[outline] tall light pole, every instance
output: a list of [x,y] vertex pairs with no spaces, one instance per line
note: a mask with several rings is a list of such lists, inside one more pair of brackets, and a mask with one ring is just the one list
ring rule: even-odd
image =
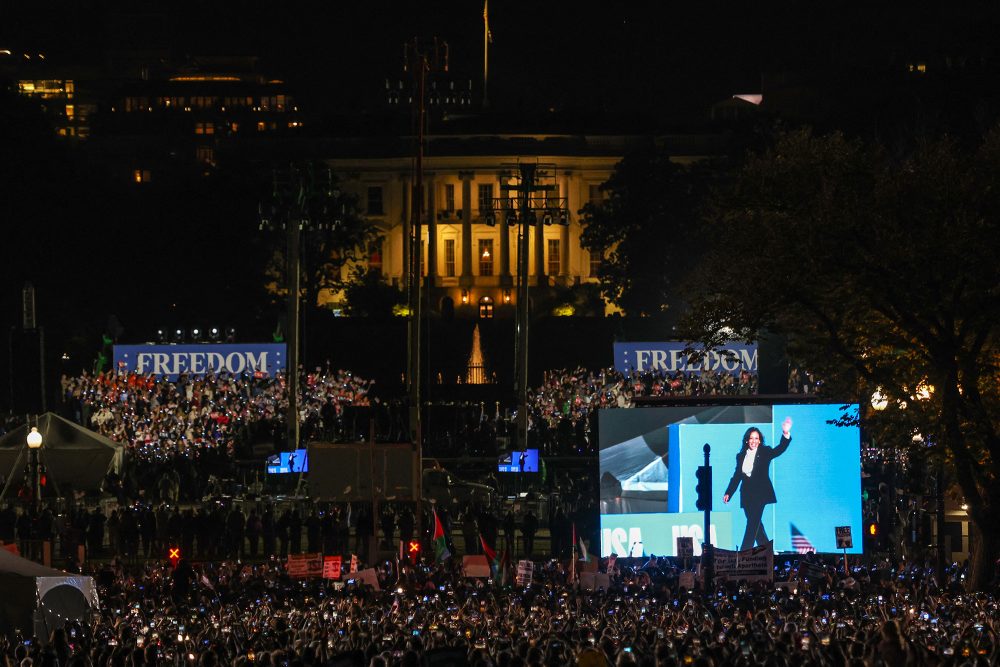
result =
[[259,226],[261,230],[284,230],[286,237],[287,333],[287,369],[286,377],[288,404],[286,413],[287,449],[293,451],[299,447],[300,427],[298,416],[301,303],[301,253],[302,235],[304,231],[337,229],[342,223],[345,212],[343,205],[329,205],[341,195],[333,186],[333,175],[330,169],[322,169],[319,174],[311,165],[304,167],[292,166],[284,173],[274,172],[270,202],[259,205]]
[[[545,226],[555,223],[567,226],[569,222],[567,199],[559,196],[558,187],[554,182],[555,165],[545,165],[534,162],[520,162],[513,166],[517,171],[517,181],[501,183],[502,202],[509,202],[513,193],[517,200],[518,243],[516,288],[517,292],[517,308],[515,354],[516,374],[515,395],[518,406],[518,447],[522,450],[527,448],[528,441],[529,323],[530,319],[529,298],[529,270],[530,230],[534,225],[536,237],[536,253],[543,252],[544,246],[540,241]],[[537,276],[539,286],[544,287],[548,281],[540,270]],[[542,267],[541,257],[536,257],[536,265]],[[496,221],[492,214],[489,219]]]
[[31,427],[26,439],[30,457],[29,463],[31,479],[32,495],[32,504],[31,506],[32,518],[37,517],[40,509],[40,495],[41,491],[39,454],[43,443],[43,437],[36,427]]
[[[404,70],[414,75],[416,140],[410,215],[403,231],[404,244],[408,251],[403,254],[409,259],[405,267],[407,298],[410,314],[408,329],[407,389],[409,408],[409,430],[414,449],[415,466],[413,481],[416,506],[416,534],[422,538],[423,517],[422,506],[422,476],[421,353],[422,299],[422,218],[424,211],[423,163],[426,121],[426,79],[429,71],[448,71],[448,44],[434,39],[429,50],[416,38],[404,45]],[[433,271],[429,268],[436,259],[436,236],[434,211],[428,211],[429,238],[428,243],[428,288],[432,288]]]

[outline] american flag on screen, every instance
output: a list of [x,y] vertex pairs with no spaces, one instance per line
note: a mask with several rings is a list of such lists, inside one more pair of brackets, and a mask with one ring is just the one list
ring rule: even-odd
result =
[[791,534],[791,541],[793,549],[799,554],[814,553],[816,550],[814,546],[809,540],[794,524],[790,524]]

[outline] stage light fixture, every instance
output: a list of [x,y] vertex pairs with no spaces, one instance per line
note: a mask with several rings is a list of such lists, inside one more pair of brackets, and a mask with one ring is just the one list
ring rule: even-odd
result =
[[221,336],[221,330],[217,327],[211,327],[208,332],[210,340],[214,341],[218,341]]

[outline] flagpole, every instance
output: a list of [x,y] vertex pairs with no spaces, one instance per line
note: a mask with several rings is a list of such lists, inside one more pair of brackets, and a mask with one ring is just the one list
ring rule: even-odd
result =
[[571,571],[570,573],[571,583],[575,583],[576,579],[576,531],[575,522],[572,525],[572,534],[571,557]]
[[485,109],[488,105],[488,50],[489,38],[488,9],[488,0],[484,0],[483,21],[484,19],[484,65],[483,88],[483,99],[482,104]]

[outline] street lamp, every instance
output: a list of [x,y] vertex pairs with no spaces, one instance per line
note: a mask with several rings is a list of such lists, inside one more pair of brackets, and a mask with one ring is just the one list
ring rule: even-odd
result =
[[30,453],[30,463],[32,491],[32,510],[33,516],[37,516],[40,500],[40,476],[39,453],[43,443],[43,437],[36,427],[32,427],[26,438],[27,445]]
[[880,412],[885,410],[888,405],[888,397],[883,391],[879,386],[871,396],[871,405],[873,409]]
[[[508,165],[513,182],[503,182],[500,188],[502,196],[499,201],[507,207],[508,223],[517,223],[517,305],[515,350],[516,388],[515,394],[518,405],[518,420],[517,431],[519,448],[526,449],[528,436],[528,356],[529,302],[529,243],[530,229],[534,227],[536,244],[535,253],[537,283],[540,288],[548,285],[543,260],[544,225],[556,220],[562,225],[568,225],[568,199],[559,197],[559,189],[555,181],[555,165],[526,162],[520,162],[513,165]],[[496,211],[495,201],[491,206],[491,211]],[[506,261],[501,251],[501,262]]]

